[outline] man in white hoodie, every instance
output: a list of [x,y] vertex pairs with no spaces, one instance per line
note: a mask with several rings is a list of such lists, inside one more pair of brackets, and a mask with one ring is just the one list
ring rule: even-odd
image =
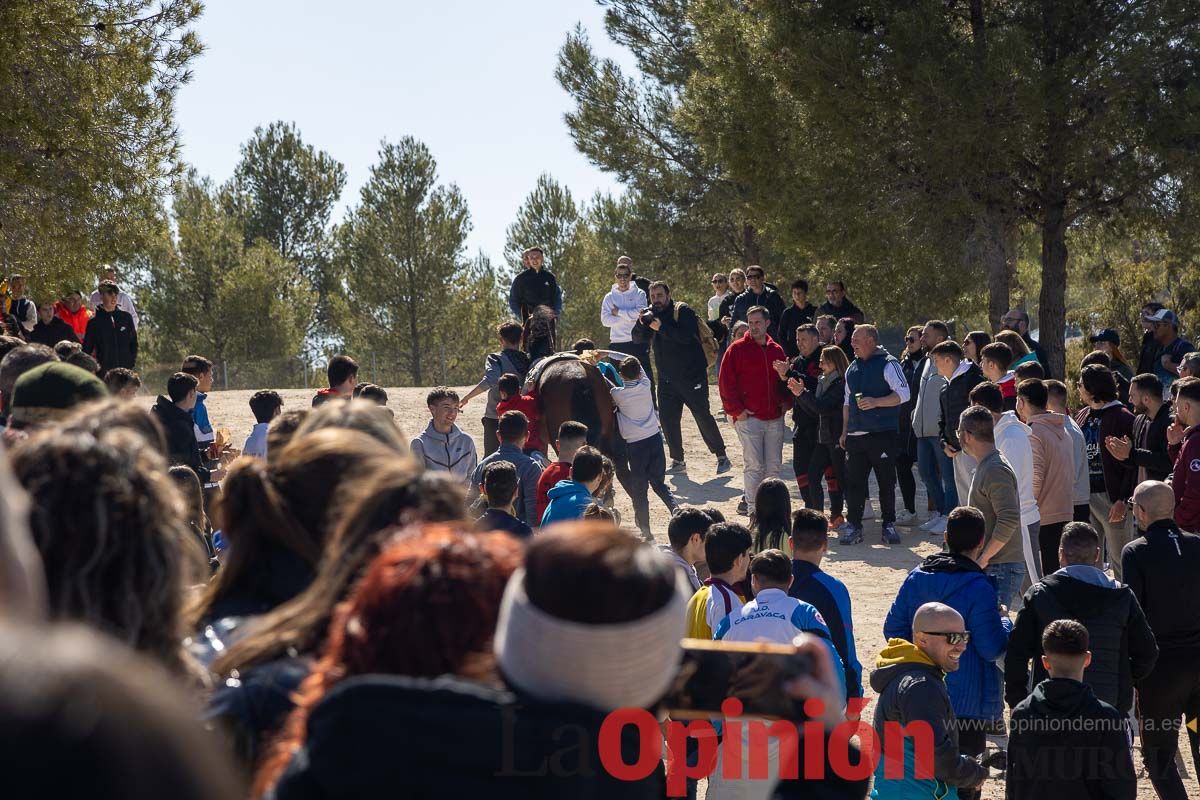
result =
[[[646,293],[634,283],[632,265],[624,258],[618,261],[614,274],[616,282],[602,300],[600,314],[602,324],[610,330],[610,349],[636,357],[648,379],[652,399],[655,387],[648,342],[633,342],[631,334],[641,312],[648,307],[649,303]],[[620,363],[615,358],[612,363]]]
[[626,443],[630,468],[629,492],[638,528],[648,540],[653,541],[649,520],[648,488],[652,488],[667,507],[669,513],[674,513],[678,504],[670,488],[665,482],[666,464],[660,423],[652,401],[650,385],[636,358],[626,357],[620,364],[618,370],[624,382],[624,387],[610,386],[620,432]]
[[1027,578],[1032,584],[1043,577],[1040,561],[1039,538],[1040,514],[1034,489],[1034,461],[1030,428],[1019,420],[1015,412],[1003,410],[1005,401],[999,386],[991,382],[983,382],[971,391],[969,398],[972,403],[987,408],[993,415],[995,445],[1012,469],[1017,481],[1021,518],[1022,546]]

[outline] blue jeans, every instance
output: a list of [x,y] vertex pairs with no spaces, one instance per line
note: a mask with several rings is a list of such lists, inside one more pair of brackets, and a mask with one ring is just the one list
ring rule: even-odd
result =
[[986,574],[993,579],[996,587],[998,602],[1010,610],[1016,610],[1017,602],[1020,598],[1021,586],[1026,574],[1026,568],[1024,562],[1013,562],[1011,563],[991,564],[985,569]]
[[954,478],[953,461],[945,455],[940,437],[918,437],[917,442],[917,456],[919,472],[928,494],[932,500],[938,513],[946,515],[958,505],[958,497]]

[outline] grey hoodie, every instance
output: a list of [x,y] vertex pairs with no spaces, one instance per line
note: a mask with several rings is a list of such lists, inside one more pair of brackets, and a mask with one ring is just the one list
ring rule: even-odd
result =
[[464,484],[468,482],[478,463],[476,447],[471,437],[456,425],[452,426],[450,432],[446,434],[438,433],[431,420],[424,431],[417,437],[411,440],[410,445],[414,458],[420,460],[428,470],[445,471],[450,473]]
[[914,436],[918,438],[929,437],[936,437],[940,436],[939,421],[941,413],[940,394],[947,382],[938,372],[934,358],[926,357],[924,364],[924,368],[918,384],[918,393],[912,414],[912,427]]

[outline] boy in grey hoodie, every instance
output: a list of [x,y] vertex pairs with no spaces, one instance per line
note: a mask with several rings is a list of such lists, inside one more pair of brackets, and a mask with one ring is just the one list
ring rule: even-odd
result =
[[638,359],[631,356],[621,361],[618,371],[625,383],[622,387],[610,385],[620,432],[626,444],[630,467],[630,482],[629,491],[634,508],[636,524],[644,536],[651,538],[647,489],[651,487],[673,514],[678,504],[665,480],[666,465],[661,431],[650,382],[643,372]]

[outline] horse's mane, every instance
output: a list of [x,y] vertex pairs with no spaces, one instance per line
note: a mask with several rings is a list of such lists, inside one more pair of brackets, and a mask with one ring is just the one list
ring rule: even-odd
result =
[[547,340],[551,343],[548,349],[553,353],[556,349],[556,320],[553,310],[546,306],[538,305],[526,321],[524,326],[522,348],[527,352],[531,352],[531,345],[536,342]]

